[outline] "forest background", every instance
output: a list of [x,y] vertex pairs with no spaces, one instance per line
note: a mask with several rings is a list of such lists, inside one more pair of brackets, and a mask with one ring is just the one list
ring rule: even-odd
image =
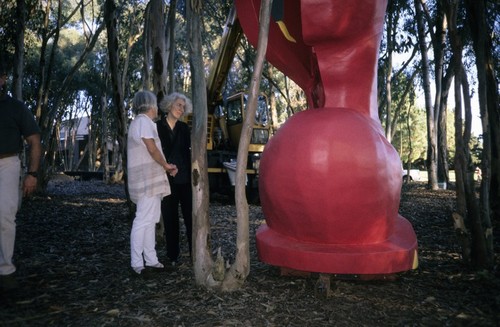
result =
[[[195,98],[193,72],[200,73],[192,64],[193,52],[189,45],[196,32],[200,36],[203,71],[206,77],[213,63],[232,1],[161,1],[71,0],[61,1],[5,0],[0,9],[0,40],[2,56],[12,60],[11,94],[24,101],[33,112],[42,130],[42,139],[45,149],[39,181],[40,191],[44,190],[52,174],[59,171],[76,170],[83,164],[89,171],[114,171],[117,179],[124,168],[126,129],[131,116],[130,104],[134,93],[142,89],[153,89],[160,97],[173,91],[182,92],[193,98],[195,104],[207,100]],[[478,267],[491,267],[493,260],[492,220],[500,222],[500,134],[498,95],[500,4],[496,1],[393,0],[388,3],[384,36],[380,49],[378,79],[379,116],[387,138],[399,152],[405,168],[415,167],[427,171],[429,189],[438,190],[439,184],[449,182],[449,169],[455,169],[458,208],[456,228],[463,233],[462,243],[464,260]],[[275,130],[295,113],[307,108],[303,91],[271,65],[265,63],[259,90],[266,93],[276,114],[272,123]],[[223,96],[249,89],[256,58],[256,50],[243,38],[223,90]],[[65,124],[76,124],[81,117],[88,117],[88,138],[81,160],[73,162],[70,156],[60,156],[61,132]],[[473,98],[476,93],[482,129],[481,135],[471,134]],[[482,178],[479,192],[475,192],[473,176],[476,166],[482,169]],[[190,29],[190,19],[199,19],[200,24]],[[159,58],[154,42],[161,44]]]

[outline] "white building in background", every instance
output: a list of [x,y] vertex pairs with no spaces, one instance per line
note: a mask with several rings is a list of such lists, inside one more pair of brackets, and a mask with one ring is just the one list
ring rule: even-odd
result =
[[[90,119],[84,116],[68,120],[62,121],[59,133],[59,141],[58,162],[60,170],[65,171],[86,171],[103,170],[99,160],[101,158],[96,158],[96,167],[89,167],[88,158],[89,123]],[[112,154],[117,148],[117,144],[114,144],[111,140],[107,140],[108,160],[112,160]]]
[[65,143],[72,139],[83,140],[88,137],[89,131],[88,132],[89,117],[81,117],[73,119],[69,120],[66,120],[61,123],[60,133],[59,134],[61,143]]

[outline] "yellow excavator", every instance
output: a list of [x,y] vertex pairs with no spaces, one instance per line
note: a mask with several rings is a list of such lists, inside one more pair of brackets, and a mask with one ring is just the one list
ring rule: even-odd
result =
[[[226,98],[222,97],[222,90],[235,55],[240,43],[243,33],[237,17],[234,5],[229,14],[223,33],[218,51],[210,72],[207,82],[208,120],[207,131],[207,152],[210,193],[230,194],[234,186],[234,175],[236,167],[236,160],[239,141],[246,111],[248,95],[245,91],[238,92]],[[272,133],[270,109],[266,95],[260,94],[258,101],[258,105],[249,148],[249,155],[247,169],[247,192],[249,199],[257,200],[258,194],[258,180],[260,156]],[[191,124],[192,116],[187,116],[188,124]]]

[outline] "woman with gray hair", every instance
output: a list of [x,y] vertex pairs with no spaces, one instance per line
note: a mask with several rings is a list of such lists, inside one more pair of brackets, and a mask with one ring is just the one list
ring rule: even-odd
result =
[[157,128],[163,151],[168,161],[176,165],[178,169],[178,174],[174,176],[168,176],[171,189],[171,194],[162,200],[161,210],[165,226],[165,232],[167,252],[167,256],[170,260],[172,265],[176,264],[179,258],[180,251],[179,236],[180,232],[179,223],[179,215],[178,211],[180,205],[185,226],[190,256],[192,251],[192,201],[191,178],[191,142],[189,126],[180,119],[192,111],[192,105],[190,100],[184,95],[180,93],[172,93],[159,103],[159,107],[163,114],[163,118],[157,122]]
[[131,247],[131,265],[134,272],[140,274],[146,267],[159,268],[165,267],[158,260],[155,248],[155,226],[160,220],[162,198],[170,194],[170,187],[166,172],[173,177],[177,174],[177,167],[167,162],[161,148],[161,144],[154,121],[158,118],[156,95],[148,91],[140,91],[135,94],[133,101],[133,110],[136,116],[129,126],[127,145],[127,154],[128,188],[131,200],[136,204],[136,212],[131,231],[130,239]]

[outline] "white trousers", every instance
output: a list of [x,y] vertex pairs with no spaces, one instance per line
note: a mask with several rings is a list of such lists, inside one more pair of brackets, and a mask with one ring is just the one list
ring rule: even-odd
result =
[[12,156],[4,159],[0,159],[0,275],[7,275],[15,272],[16,268],[12,260],[14,249],[16,230],[16,216],[19,204],[20,196],[20,176],[21,170],[20,159],[16,156]]
[[138,200],[136,212],[131,231],[130,239],[131,245],[131,267],[143,267],[145,262],[147,266],[152,266],[157,264],[158,260],[155,248],[155,228],[160,219],[161,211],[161,196],[159,195],[149,197],[143,196]]

